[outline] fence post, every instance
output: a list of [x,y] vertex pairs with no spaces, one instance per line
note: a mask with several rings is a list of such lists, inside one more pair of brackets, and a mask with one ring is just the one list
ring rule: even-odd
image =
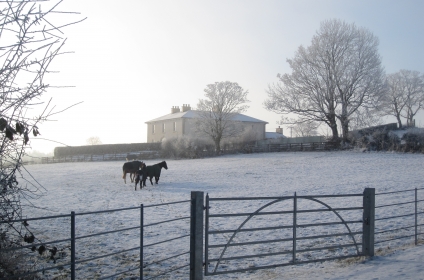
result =
[[417,225],[418,221],[417,217],[418,211],[417,207],[418,197],[417,188],[415,188],[415,245],[418,245],[418,232]]
[[297,231],[296,233],[297,227],[297,196],[296,192],[295,192],[293,200],[293,241],[292,260],[294,265],[296,262],[296,245]]
[[73,210],[71,213],[71,280],[75,280],[75,213]]
[[203,275],[202,271],[203,267],[203,209],[204,193],[199,191],[191,191],[191,205],[190,228],[190,280],[199,280],[203,279]]
[[375,219],[375,188],[365,188],[363,195],[363,226],[362,249],[362,254],[366,256],[374,256],[374,241]]
[[140,206],[140,279],[142,280],[143,278],[143,265],[144,261],[143,256],[143,249],[144,243],[143,239],[144,235],[144,208],[142,203]]
[[208,258],[208,254],[209,236],[209,196],[207,192],[206,198],[205,215],[205,253],[204,257],[205,265],[205,271],[204,275],[207,276],[208,276],[208,267],[209,263]]

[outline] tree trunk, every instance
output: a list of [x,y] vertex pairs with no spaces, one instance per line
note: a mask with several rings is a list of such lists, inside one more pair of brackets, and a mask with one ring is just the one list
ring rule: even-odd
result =
[[415,127],[414,121],[413,117],[415,116],[411,115],[410,115],[408,119],[408,126],[411,127]]
[[348,141],[348,137],[349,129],[348,125],[349,121],[346,119],[342,121],[342,131],[343,135],[342,136],[342,140],[343,144],[347,143]]
[[332,131],[333,137],[332,135],[332,140],[335,141],[339,138],[338,133],[337,125],[338,124],[334,123],[330,125],[330,127]]
[[342,106],[342,113],[340,117],[339,118],[341,123],[342,131],[342,143],[345,144],[348,142],[349,123],[348,108],[347,110],[348,105],[348,101],[344,101],[346,95],[342,94],[342,101],[343,99]]
[[220,139],[214,139],[215,145],[215,151],[216,155],[220,155],[221,153],[220,143]]
[[402,128],[402,124],[399,113],[398,115],[396,115],[397,120],[398,122],[399,128]]
[[330,113],[326,115],[327,121],[328,119],[328,124],[330,127],[332,131],[332,139],[333,141],[337,141],[339,137],[338,134],[337,124],[336,120],[336,116],[333,110],[331,113],[332,108],[330,108]]

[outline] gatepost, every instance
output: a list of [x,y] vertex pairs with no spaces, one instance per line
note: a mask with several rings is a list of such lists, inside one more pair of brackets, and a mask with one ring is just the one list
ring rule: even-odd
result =
[[363,226],[362,249],[362,254],[366,256],[374,256],[374,242],[375,220],[375,188],[365,188],[363,195]]
[[191,211],[190,224],[191,222],[190,231],[190,280],[203,280],[203,227],[204,193],[199,191],[191,191]]

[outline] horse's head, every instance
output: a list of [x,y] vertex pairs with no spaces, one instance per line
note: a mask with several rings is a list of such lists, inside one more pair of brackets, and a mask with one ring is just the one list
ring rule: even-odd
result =
[[168,169],[166,161],[162,161],[164,162],[161,162],[161,167],[163,167],[167,170]]

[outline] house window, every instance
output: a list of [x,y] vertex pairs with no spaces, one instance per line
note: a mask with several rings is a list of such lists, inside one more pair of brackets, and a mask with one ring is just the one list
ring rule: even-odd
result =
[[173,124],[173,131],[176,132],[177,130],[177,124],[175,121]]
[[153,124],[152,127],[152,132],[154,135],[155,131],[155,124]]
[[163,123],[162,126],[162,132],[165,133],[165,123]]

